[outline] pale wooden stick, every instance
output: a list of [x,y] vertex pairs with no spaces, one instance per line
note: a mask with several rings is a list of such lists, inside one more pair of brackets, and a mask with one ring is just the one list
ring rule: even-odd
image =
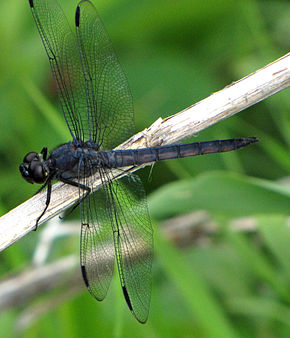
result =
[[[204,129],[217,122],[229,117],[254,104],[290,86],[290,52],[288,54],[261,69],[226,87],[222,90],[213,94],[207,98],[188,108],[179,113],[164,119],[160,118],[147,129],[137,134],[117,148],[121,149],[140,148],[176,143]],[[0,218],[0,251],[6,248],[21,238],[33,229],[37,218],[40,214],[44,207],[46,198],[46,192],[42,192],[12,210]],[[56,183],[53,187],[50,206],[41,220],[40,224],[66,209],[75,203],[79,196],[78,188],[73,187],[62,183]],[[94,185],[94,189],[98,189],[101,185],[100,179],[96,176]],[[119,178],[125,174],[116,170],[113,174],[115,178]],[[135,171],[141,167],[135,167],[133,168],[127,168],[127,171]]]

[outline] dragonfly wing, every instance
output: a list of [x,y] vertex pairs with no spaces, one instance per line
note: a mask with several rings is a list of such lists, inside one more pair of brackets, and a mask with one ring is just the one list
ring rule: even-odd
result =
[[92,140],[104,149],[109,150],[113,148],[121,143],[133,134],[134,130],[133,103],[127,79],[121,67],[114,50],[111,41],[99,16],[93,4],[89,1],[81,1],[77,7],[75,21],[77,38],[80,56],[84,74],[86,94],[88,106],[88,121],[89,127],[92,133]]
[[[139,322],[145,323],[148,317],[150,303],[152,278],[153,232],[147,207],[146,195],[141,181],[136,175],[129,175],[119,180],[111,181],[111,172],[102,168],[99,171],[104,187],[83,199],[85,191],[80,189],[82,227],[81,234],[81,265],[84,280],[90,292],[96,299],[101,300],[105,297],[113,274],[114,256],[116,258],[120,280],[124,296],[130,310]],[[92,167],[86,157],[80,167],[87,169]],[[82,183],[92,188],[92,178],[88,177]]]
[[86,197],[85,199],[81,204],[81,217],[82,221],[81,226],[81,268],[84,281],[90,292],[96,299],[100,301],[104,299],[107,293],[113,273],[114,263],[114,250],[113,239],[111,229],[111,223],[103,204],[104,192],[101,188],[100,190]]
[[[98,300],[103,300],[106,295],[113,275],[115,254],[112,230],[112,217],[107,196],[106,188],[102,188],[95,192],[88,195],[86,190],[80,188],[79,191],[81,218],[81,242],[80,251],[81,269],[84,281],[91,294]],[[84,184],[86,187],[93,188],[93,179],[91,175],[95,172],[90,159],[84,156],[80,161],[79,166],[80,171],[86,178],[79,177],[79,183]],[[104,175],[102,170],[100,170],[100,176],[104,185],[109,182],[106,181],[107,177]]]
[[59,100],[63,111],[64,117],[73,138],[80,140],[85,140],[89,138],[89,133],[87,121],[87,104],[85,86],[81,63],[78,53],[76,53],[77,47],[76,37],[71,30],[68,22],[60,6],[56,0],[29,0],[31,10],[49,60],[56,86]]
[[115,251],[120,280],[124,296],[130,310],[139,322],[145,323],[148,318],[151,294],[152,274],[153,238],[153,232],[147,207],[147,203],[144,188],[138,176],[130,175],[107,185],[106,190],[109,200],[114,239]]

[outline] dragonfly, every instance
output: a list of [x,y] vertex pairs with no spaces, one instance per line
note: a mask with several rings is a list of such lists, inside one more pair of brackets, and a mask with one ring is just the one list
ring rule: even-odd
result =
[[[64,119],[69,130],[72,140],[49,153],[46,146],[39,152],[28,152],[19,168],[22,176],[28,182],[42,185],[38,192],[47,187],[46,205],[37,220],[36,227],[50,204],[53,180],[58,180],[78,188],[81,223],[80,256],[81,271],[85,285],[95,299],[102,301],[107,294],[116,263],[124,297],[130,311],[140,323],[145,323],[148,317],[150,304],[152,280],[153,232],[147,205],[145,192],[141,180],[131,173],[115,181],[113,171],[117,170],[124,173],[126,167],[153,163],[157,161],[214,153],[226,152],[244,147],[257,141],[256,137],[250,137],[183,144],[121,150],[111,150],[134,134],[133,104],[128,82],[115,53],[110,39],[93,4],[86,0],[80,1],[76,8],[75,17],[75,33],[71,30],[67,20],[57,0],[29,0],[31,11],[50,63]],[[102,181],[102,188],[93,192],[93,177],[97,173]]]

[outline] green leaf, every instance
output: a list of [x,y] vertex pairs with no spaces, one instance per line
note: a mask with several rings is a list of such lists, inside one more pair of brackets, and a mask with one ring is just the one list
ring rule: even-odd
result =
[[232,312],[237,314],[241,314],[247,316],[251,319],[256,317],[256,319],[270,319],[275,321],[279,321],[284,324],[290,326],[290,312],[288,307],[278,302],[278,301],[255,297],[249,298],[234,298],[228,301],[228,305],[230,306]]
[[155,232],[155,237],[157,241],[156,246],[156,254],[157,258],[173,281],[177,286],[184,301],[192,312],[192,316],[196,319],[204,332],[206,337],[237,337],[222,307],[215,298],[208,287],[206,282],[198,271],[187,265],[185,261],[181,260],[178,251],[170,243],[163,239],[159,232]]
[[285,269],[290,278],[290,231],[289,224],[287,224],[287,218],[280,216],[268,216],[266,217],[257,217],[259,231],[263,238],[263,239],[272,252],[276,257],[279,262]]
[[239,216],[263,214],[286,214],[289,212],[290,198],[290,194],[289,190],[275,183],[271,183],[267,181],[248,177],[232,173],[214,172],[210,172],[198,176],[192,179],[175,182],[162,187],[150,195],[149,201],[150,211],[152,215],[158,219],[178,214],[186,213],[190,211],[203,209],[214,213],[237,217]]

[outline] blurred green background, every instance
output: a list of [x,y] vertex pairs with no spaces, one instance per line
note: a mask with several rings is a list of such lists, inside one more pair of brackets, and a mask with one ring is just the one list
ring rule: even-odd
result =
[[[106,300],[101,303],[95,302],[84,287],[62,299],[60,295],[70,291],[70,285],[45,292],[23,304],[19,299],[19,304],[2,312],[0,318],[0,336],[55,337],[193,337],[288,337],[290,333],[290,245],[289,215],[290,197],[289,179],[290,161],[289,151],[290,137],[290,102],[288,89],[202,132],[191,139],[197,141],[246,136],[258,136],[260,143],[237,152],[169,161],[157,164],[140,172],[148,195],[148,202],[155,229],[155,256],[151,308],[148,323],[143,326],[137,323],[125,305],[117,279],[113,283]],[[160,117],[166,117],[187,107],[282,56],[289,51],[290,18],[290,5],[288,0],[211,0],[207,1],[185,0],[174,1],[162,0],[93,0],[106,27],[130,84],[135,106],[136,131],[140,131]],[[13,0],[0,2],[0,115],[0,209],[3,214],[27,199],[36,191],[36,187],[25,183],[18,171],[18,167],[27,151],[40,151],[44,145],[51,149],[69,139],[60,111],[47,59],[31,15],[27,0]],[[32,267],[31,259],[45,225],[35,233],[31,233],[1,254],[0,272],[3,279]],[[161,224],[171,217],[186,215],[197,210],[205,210],[209,215],[186,238],[191,240],[178,246],[166,236]],[[53,262],[65,255],[78,254],[79,236],[74,234],[54,241],[47,260]],[[77,2],[72,0],[60,1],[72,24]],[[214,223],[213,231],[208,231],[208,219]],[[28,313],[35,320],[22,321]],[[191,214],[194,222],[197,214]]]

